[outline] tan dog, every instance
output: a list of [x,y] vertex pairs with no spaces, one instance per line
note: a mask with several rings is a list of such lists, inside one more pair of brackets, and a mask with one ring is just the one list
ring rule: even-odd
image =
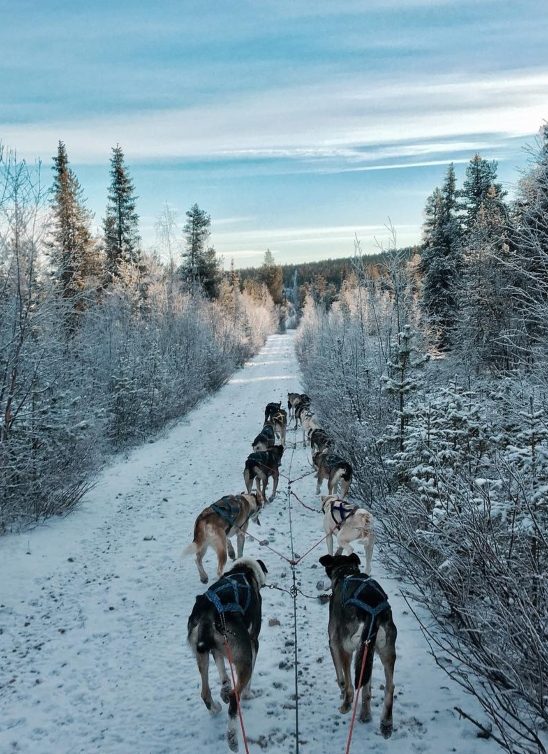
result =
[[331,495],[337,494],[337,489],[340,482],[341,488],[341,495],[344,499],[348,494],[349,487],[352,480],[352,465],[335,454],[329,453],[327,448],[318,452],[313,455],[313,464],[317,472],[317,485],[316,494],[320,494],[322,481],[327,479],[328,487],[328,494]]
[[333,537],[337,537],[337,548],[336,555],[346,554],[350,555],[354,552],[351,542],[363,544],[366,561],[365,569],[367,574],[371,574],[371,564],[375,538],[373,515],[365,509],[352,504],[334,495],[329,495],[321,498],[324,515],[324,530],[327,536],[326,541],[329,555],[333,555]]
[[299,416],[303,432],[303,444],[305,448],[307,445],[307,437],[314,429],[319,429],[319,425],[316,421],[314,412],[308,409],[301,411],[300,416]]
[[285,446],[286,442],[287,414],[286,410],[280,409],[279,411],[272,415],[270,422],[273,427],[275,433],[278,437],[281,444]]
[[237,535],[237,548],[238,558],[242,557],[247,529],[250,519],[258,522],[258,516],[264,503],[264,497],[258,489],[253,492],[225,496],[203,510],[198,516],[195,522],[193,542],[184,550],[183,555],[196,553],[196,562],[201,582],[208,583],[208,576],[203,566],[203,558],[209,546],[213,548],[217,555],[217,577],[222,576],[227,560],[227,554],[233,561],[236,556],[230,538]]

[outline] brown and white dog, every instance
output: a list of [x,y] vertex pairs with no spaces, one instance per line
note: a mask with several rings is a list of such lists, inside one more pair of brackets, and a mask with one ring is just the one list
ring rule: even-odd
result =
[[[367,654],[361,685],[363,689],[362,704],[359,718],[362,723],[370,720],[371,679],[373,660],[375,650],[380,657],[385,672],[384,701],[379,730],[385,738],[390,738],[393,729],[392,714],[394,691],[394,676],[397,630],[393,621],[392,612],[385,593],[376,581],[359,570],[360,560],[355,553],[349,556],[339,555],[325,555],[319,559],[331,581],[332,593],[330,600],[328,632],[330,649],[342,698],[340,712],[345,713],[350,711],[354,697],[354,688],[359,694],[359,683],[365,650]],[[351,661],[355,651],[354,684],[351,677]]]
[[266,499],[266,489],[269,479],[272,478],[273,482],[273,490],[269,501],[273,500],[276,494],[279,477],[279,468],[284,451],[284,445],[276,445],[267,451],[255,452],[249,455],[245,463],[244,472],[244,479],[247,491],[250,493],[255,480],[257,490],[261,492],[264,499]]
[[264,503],[264,495],[258,491],[225,496],[203,510],[198,516],[195,521],[193,542],[184,550],[183,555],[195,553],[198,571],[202,583],[208,583],[208,576],[203,565],[203,558],[209,546],[213,548],[217,555],[217,577],[222,576],[227,560],[227,555],[234,560],[236,556],[230,538],[237,535],[237,554],[239,559],[243,556],[245,537],[250,519],[260,523],[258,517]]
[[273,414],[270,421],[275,433],[279,439],[281,444],[285,446],[286,442],[287,414],[287,412],[283,409],[281,409],[274,414]]
[[301,398],[301,394],[297,393],[288,393],[288,408],[289,416],[288,415],[289,420],[295,419],[295,408],[297,404]]
[[[236,561],[228,572],[202,595],[198,595],[188,622],[188,641],[196,659],[202,682],[201,695],[207,709],[213,714],[220,713],[221,705],[213,700],[209,683],[209,658],[211,653],[218,670],[221,683],[221,699],[229,705],[228,712],[227,743],[232,751],[238,751],[237,720],[238,698],[248,690],[259,647],[259,637],[262,619],[262,603],[260,590],[265,584],[266,565],[260,560],[244,558]],[[225,665],[225,657],[234,667],[237,685],[232,689]]]
[[275,444],[275,429],[272,420],[265,423],[260,433],[255,438],[252,444],[252,447],[255,452],[271,449]]
[[341,490],[341,495],[344,499],[348,494],[348,490],[352,480],[352,468],[351,464],[334,454],[328,452],[328,448],[318,452],[313,455],[313,464],[317,472],[317,485],[316,494],[320,494],[322,480],[327,480],[329,495],[337,494],[337,490],[340,482]]
[[333,556],[333,539],[336,535],[337,543],[336,555],[344,554],[345,549],[348,555],[353,553],[353,548],[350,543],[363,543],[366,560],[365,569],[367,574],[371,574],[371,564],[375,538],[373,516],[369,511],[342,499],[335,495],[321,497],[324,516],[324,530],[327,536],[326,541],[328,553]]
[[304,408],[299,414],[299,420],[300,420],[303,433],[303,446],[306,447],[307,445],[307,437],[314,429],[319,429],[319,425],[316,421],[314,412],[313,412],[308,408]]

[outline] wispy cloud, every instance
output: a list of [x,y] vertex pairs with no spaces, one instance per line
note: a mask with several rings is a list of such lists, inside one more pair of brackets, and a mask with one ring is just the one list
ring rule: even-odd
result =
[[[303,88],[297,87],[239,98],[213,106],[161,110],[130,117],[98,117],[70,122],[5,125],[0,127],[3,143],[16,145],[22,153],[34,155],[51,154],[59,137],[65,140],[74,161],[81,163],[104,162],[111,145],[121,142],[130,160],[182,158],[250,159],[289,158],[304,160],[335,158],[342,160],[367,159],[367,155],[355,153],[357,147],[390,145],[383,156],[404,157],[444,149],[443,140],[485,134],[508,137],[532,134],[546,115],[548,71],[521,71],[473,80],[442,76],[423,82],[384,79],[371,85],[358,79]],[[432,139],[433,145],[413,148],[407,144],[397,149],[403,133],[406,141]]]

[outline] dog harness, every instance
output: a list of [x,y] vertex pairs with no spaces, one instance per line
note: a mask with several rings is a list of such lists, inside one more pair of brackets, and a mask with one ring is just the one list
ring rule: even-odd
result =
[[[342,500],[337,500],[331,504],[330,509],[331,516],[338,529],[343,525],[345,521],[355,514],[358,509],[358,507]],[[334,514],[337,513],[340,518],[338,521]]]
[[225,613],[236,612],[244,615],[249,608],[251,601],[251,587],[244,573],[237,573],[225,577],[208,589],[205,593],[205,597],[207,597],[221,616]]
[[227,523],[227,532],[231,529],[240,513],[240,505],[239,501],[231,496],[225,496],[218,501],[210,506],[212,510],[222,518]]
[[[348,575],[343,577],[342,590],[342,603],[343,607],[351,605],[364,611],[371,616],[371,620],[366,641],[370,639],[373,632],[376,617],[390,607],[386,594],[375,580],[368,576],[365,576],[361,575]],[[359,597],[366,587],[372,587],[382,599],[375,607]]]

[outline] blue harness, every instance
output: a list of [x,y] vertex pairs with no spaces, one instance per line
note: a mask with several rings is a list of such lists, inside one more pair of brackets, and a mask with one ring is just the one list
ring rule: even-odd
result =
[[212,510],[222,518],[227,523],[227,532],[231,529],[240,513],[240,503],[231,496],[226,496],[210,506]]
[[251,601],[251,587],[246,578],[245,573],[236,573],[222,578],[222,579],[207,590],[204,596],[207,597],[221,616],[225,613],[235,612],[244,615],[249,608]]
[[[373,632],[376,617],[390,607],[387,596],[380,586],[375,580],[368,576],[365,576],[361,575],[348,575],[343,577],[342,590],[342,603],[343,607],[351,605],[364,611],[371,616],[371,620],[367,637],[365,641],[369,640]],[[378,594],[381,598],[381,602],[377,605],[373,606],[359,597],[366,586],[372,587]]]

